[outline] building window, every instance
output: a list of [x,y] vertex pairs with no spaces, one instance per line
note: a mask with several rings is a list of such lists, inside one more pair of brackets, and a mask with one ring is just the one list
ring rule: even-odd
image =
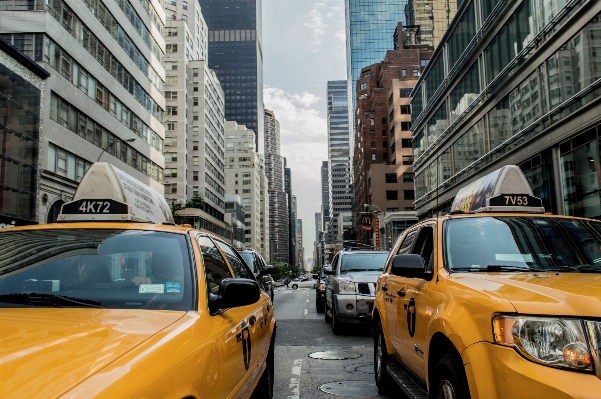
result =
[[165,124],[167,132],[168,131],[172,131],[177,130],[177,122],[168,122]]
[[165,28],[166,35],[169,37],[173,36],[177,36],[178,34],[178,28]]
[[177,114],[178,107],[176,106],[166,106],[165,113],[168,115],[177,115],[178,113]]
[[193,141],[193,150],[198,150],[199,148],[199,141]]
[[370,118],[370,125],[373,125],[371,126],[375,125],[375,121],[374,118]]
[[176,194],[177,192],[177,183],[173,183],[175,184],[165,184],[165,194]]
[[413,156],[402,156],[402,164],[405,165],[412,165],[413,163]]
[[193,77],[198,77],[199,75],[199,69],[197,68],[193,68]]
[[403,176],[403,182],[406,183],[413,183],[414,181],[414,173],[404,173]]
[[397,177],[396,173],[386,173],[385,175],[386,179],[386,183],[397,183]]
[[361,83],[360,86],[360,90],[366,90],[367,88],[367,84],[365,83]]
[[412,146],[412,139],[402,139],[401,142],[402,148],[411,148]]
[[198,121],[199,119],[199,114],[198,112],[194,112],[193,115],[193,121]]
[[199,98],[197,97],[193,97],[193,106],[198,106],[199,102]]
[[398,200],[398,191],[396,190],[386,190],[386,199],[389,201],[394,200]]
[[401,122],[401,130],[404,131],[410,131],[411,129],[411,122]]
[[376,143],[375,142],[371,142],[371,148],[374,149],[376,148]]
[[174,53],[178,52],[177,45],[178,44],[167,44],[166,47],[166,52],[169,53]]
[[372,161],[376,161],[376,154],[374,153],[371,154],[371,159]]
[[407,72],[406,69],[403,69],[401,70],[402,74],[403,77],[407,76]]
[[177,153],[175,152],[166,152],[165,155],[165,162],[172,162],[177,161]]
[[415,191],[413,190],[404,190],[404,199],[407,200],[414,200],[415,198]]
[[421,59],[420,62],[420,66],[422,67],[426,67],[428,65],[429,61],[429,59]]
[[177,91],[165,91],[165,99],[170,100],[177,100]]
[[198,181],[199,179],[199,171],[193,171],[193,181]]
[[419,72],[418,69],[413,69],[412,72],[413,76],[419,76]]
[[410,105],[402,105],[400,106],[401,114],[411,114],[410,107]]
[[193,166],[198,166],[199,164],[199,158],[200,157],[196,156],[191,157],[193,158]]

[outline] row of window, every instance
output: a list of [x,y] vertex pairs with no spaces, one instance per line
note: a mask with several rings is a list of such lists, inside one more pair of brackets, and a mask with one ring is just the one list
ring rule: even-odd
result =
[[52,172],[75,181],[79,182],[92,164],[92,163],[50,143],[49,142],[48,151],[48,156],[47,169]]
[[[386,183],[397,183],[398,181],[397,174],[395,173],[386,173],[385,175],[385,179]],[[414,173],[403,173],[402,178],[403,183],[410,183],[414,182]]]
[[[61,0],[53,0],[47,5],[52,16],[56,18],[71,35],[77,39],[80,43],[91,55],[95,57],[98,61],[126,90],[133,95],[136,100],[148,110],[161,122],[163,121],[163,110],[151,97],[145,90],[117,59],[97,38]],[[45,54],[45,58],[50,56]]]
[[[541,118],[550,111],[561,110],[560,105],[601,78],[601,61],[593,52],[601,51],[601,14],[597,14],[586,26],[563,45],[524,80],[511,92],[494,106],[487,114],[453,142],[416,177],[416,189],[418,198],[431,191],[481,158],[490,151],[495,151],[487,162],[492,162],[508,151],[505,143],[513,136],[535,131],[540,128]],[[428,123],[427,128],[420,131],[413,141],[413,152],[415,157],[421,156],[442,134],[450,124],[447,109],[443,104]],[[563,118],[591,101],[593,96],[582,97],[578,103],[562,113]]]
[[99,148],[106,149],[106,152],[114,156],[135,169],[157,181],[162,183],[163,179],[163,169],[108,130],[52,91],[51,95],[50,112],[50,119],[58,123],[67,129],[85,139]]
[[111,92],[77,62],[66,52],[46,35],[45,42],[44,60],[64,77],[95,101],[134,133],[160,152],[163,152],[163,139],[126,106]]

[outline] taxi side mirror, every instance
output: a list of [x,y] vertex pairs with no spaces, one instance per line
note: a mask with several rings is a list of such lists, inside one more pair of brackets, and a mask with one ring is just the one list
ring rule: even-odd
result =
[[258,276],[264,276],[269,274],[273,274],[277,273],[277,268],[271,265],[267,265],[264,269],[260,270]]
[[394,257],[391,270],[391,274],[397,276],[417,278],[430,279],[433,273],[427,271],[422,257],[418,254],[401,254]]
[[325,266],[323,270],[324,270],[324,274],[329,275],[334,275],[335,273],[335,271],[331,269],[333,268],[329,266]]
[[219,290],[217,295],[209,294],[209,308],[211,312],[219,312],[231,308],[244,306],[256,303],[260,298],[260,288],[257,282],[251,279],[231,278],[226,278],[219,284]]

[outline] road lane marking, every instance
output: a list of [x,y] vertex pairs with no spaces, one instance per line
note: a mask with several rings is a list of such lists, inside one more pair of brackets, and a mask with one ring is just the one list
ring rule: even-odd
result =
[[296,359],[293,364],[292,371],[293,376],[290,380],[289,387],[291,390],[292,395],[288,395],[288,399],[299,399],[300,395],[300,379],[302,364],[302,359]]
[[308,314],[308,310],[306,309],[304,309],[304,315],[307,315]]
[[309,300],[309,299],[307,299],[306,301],[308,304]]

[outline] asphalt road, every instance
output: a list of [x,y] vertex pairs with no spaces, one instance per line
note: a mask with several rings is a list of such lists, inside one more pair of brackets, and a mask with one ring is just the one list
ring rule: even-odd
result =
[[[315,311],[315,289],[297,289],[278,287],[275,292],[274,307],[277,324],[277,331],[275,353],[275,373],[274,398],[281,399],[388,398],[379,395],[374,379],[373,362],[373,343],[369,326],[349,326],[346,335],[334,336],[330,324],[325,323],[323,314]],[[308,356],[317,352],[327,352],[335,357],[346,357],[341,360],[332,360],[316,359]]]

